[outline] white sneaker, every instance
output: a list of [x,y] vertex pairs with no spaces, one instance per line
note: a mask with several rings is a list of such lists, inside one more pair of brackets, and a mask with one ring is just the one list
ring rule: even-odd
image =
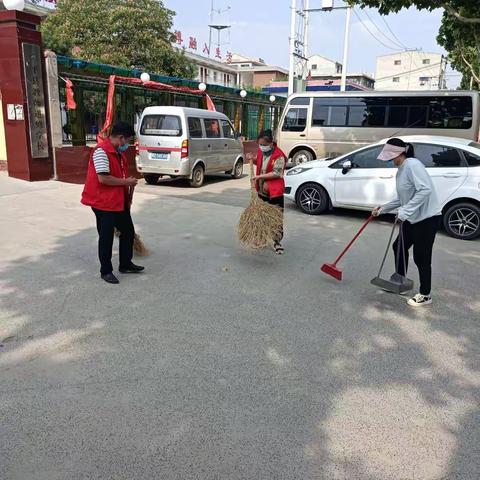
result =
[[426,296],[419,293],[412,298],[407,301],[407,304],[414,307],[419,307],[431,304],[432,302],[432,297],[430,296]]

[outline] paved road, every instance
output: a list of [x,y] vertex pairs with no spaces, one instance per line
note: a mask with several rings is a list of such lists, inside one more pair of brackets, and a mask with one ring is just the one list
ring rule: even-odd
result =
[[478,288],[479,242],[463,242],[439,235],[435,253],[435,303],[430,309],[411,311],[403,298],[377,292],[370,284],[390,228],[388,221],[372,224],[343,264],[345,278],[341,284],[320,274],[319,264],[332,259],[365,216],[351,213],[310,218],[288,207],[284,258],[267,251],[255,254],[243,252],[235,242],[235,225],[248,197],[248,181],[216,180],[196,191],[178,184],[138,187],[134,215],[137,226],[152,252],[144,276],[123,277],[120,286],[109,286],[98,281],[93,214],[78,203],[80,187],[55,183],[26,184],[0,176],[0,380],[0,479],[5,480],[129,480],[244,479],[478,480],[480,476],[480,301]]

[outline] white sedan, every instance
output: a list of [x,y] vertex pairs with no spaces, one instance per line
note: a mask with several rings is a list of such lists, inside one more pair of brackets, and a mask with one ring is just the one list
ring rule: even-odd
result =
[[[378,142],[333,159],[318,160],[305,163],[288,171],[285,176],[286,188],[285,197],[296,203],[303,212],[309,214],[321,214],[334,207],[367,210],[392,200],[396,195],[395,177],[397,168],[376,159],[387,139]],[[444,225],[448,234],[456,238],[470,240],[480,236],[480,144],[466,139],[434,136],[401,136],[402,140],[413,145],[416,157],[425,164],[436,188],[442,206]]]

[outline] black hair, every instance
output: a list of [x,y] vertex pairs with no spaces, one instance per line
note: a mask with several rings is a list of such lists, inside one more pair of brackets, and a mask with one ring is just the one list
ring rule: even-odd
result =
[[395,146],[401,147],[406,149],[406,158],[410,158],[414,157],[414,148],[411,144],[407,143],[406,143],[402,140],[398,138],[391,138],[385,143]]
[[124,122],[117,122],[112,128],[111,132],[111,136],[124,136],[125,138],[129,138],[135,136],[135,131],[132,125],[128,123]]
[[262,139],[260,138],[265,139],[269,141],[271,144],[273,141],[273,133],[271,129],[265,129],[260,132],[257,138],[257,140]]

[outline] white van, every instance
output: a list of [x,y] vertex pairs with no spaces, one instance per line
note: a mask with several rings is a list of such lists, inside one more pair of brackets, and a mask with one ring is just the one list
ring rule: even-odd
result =
[[188,178],[192,187],[198,187],[202,186],[206,174],[223,172],[230,175],[234,178],[240,178],[243,173],[244,156],[243,145],[230,120],[222,113],[199,109],[169,106],[161,107],[147,107],[143,112],[139,125],[137,136],[138,140],[136,162],[137,170],[142,173],[147,184],[156,184],[161,176],[179,177]]

